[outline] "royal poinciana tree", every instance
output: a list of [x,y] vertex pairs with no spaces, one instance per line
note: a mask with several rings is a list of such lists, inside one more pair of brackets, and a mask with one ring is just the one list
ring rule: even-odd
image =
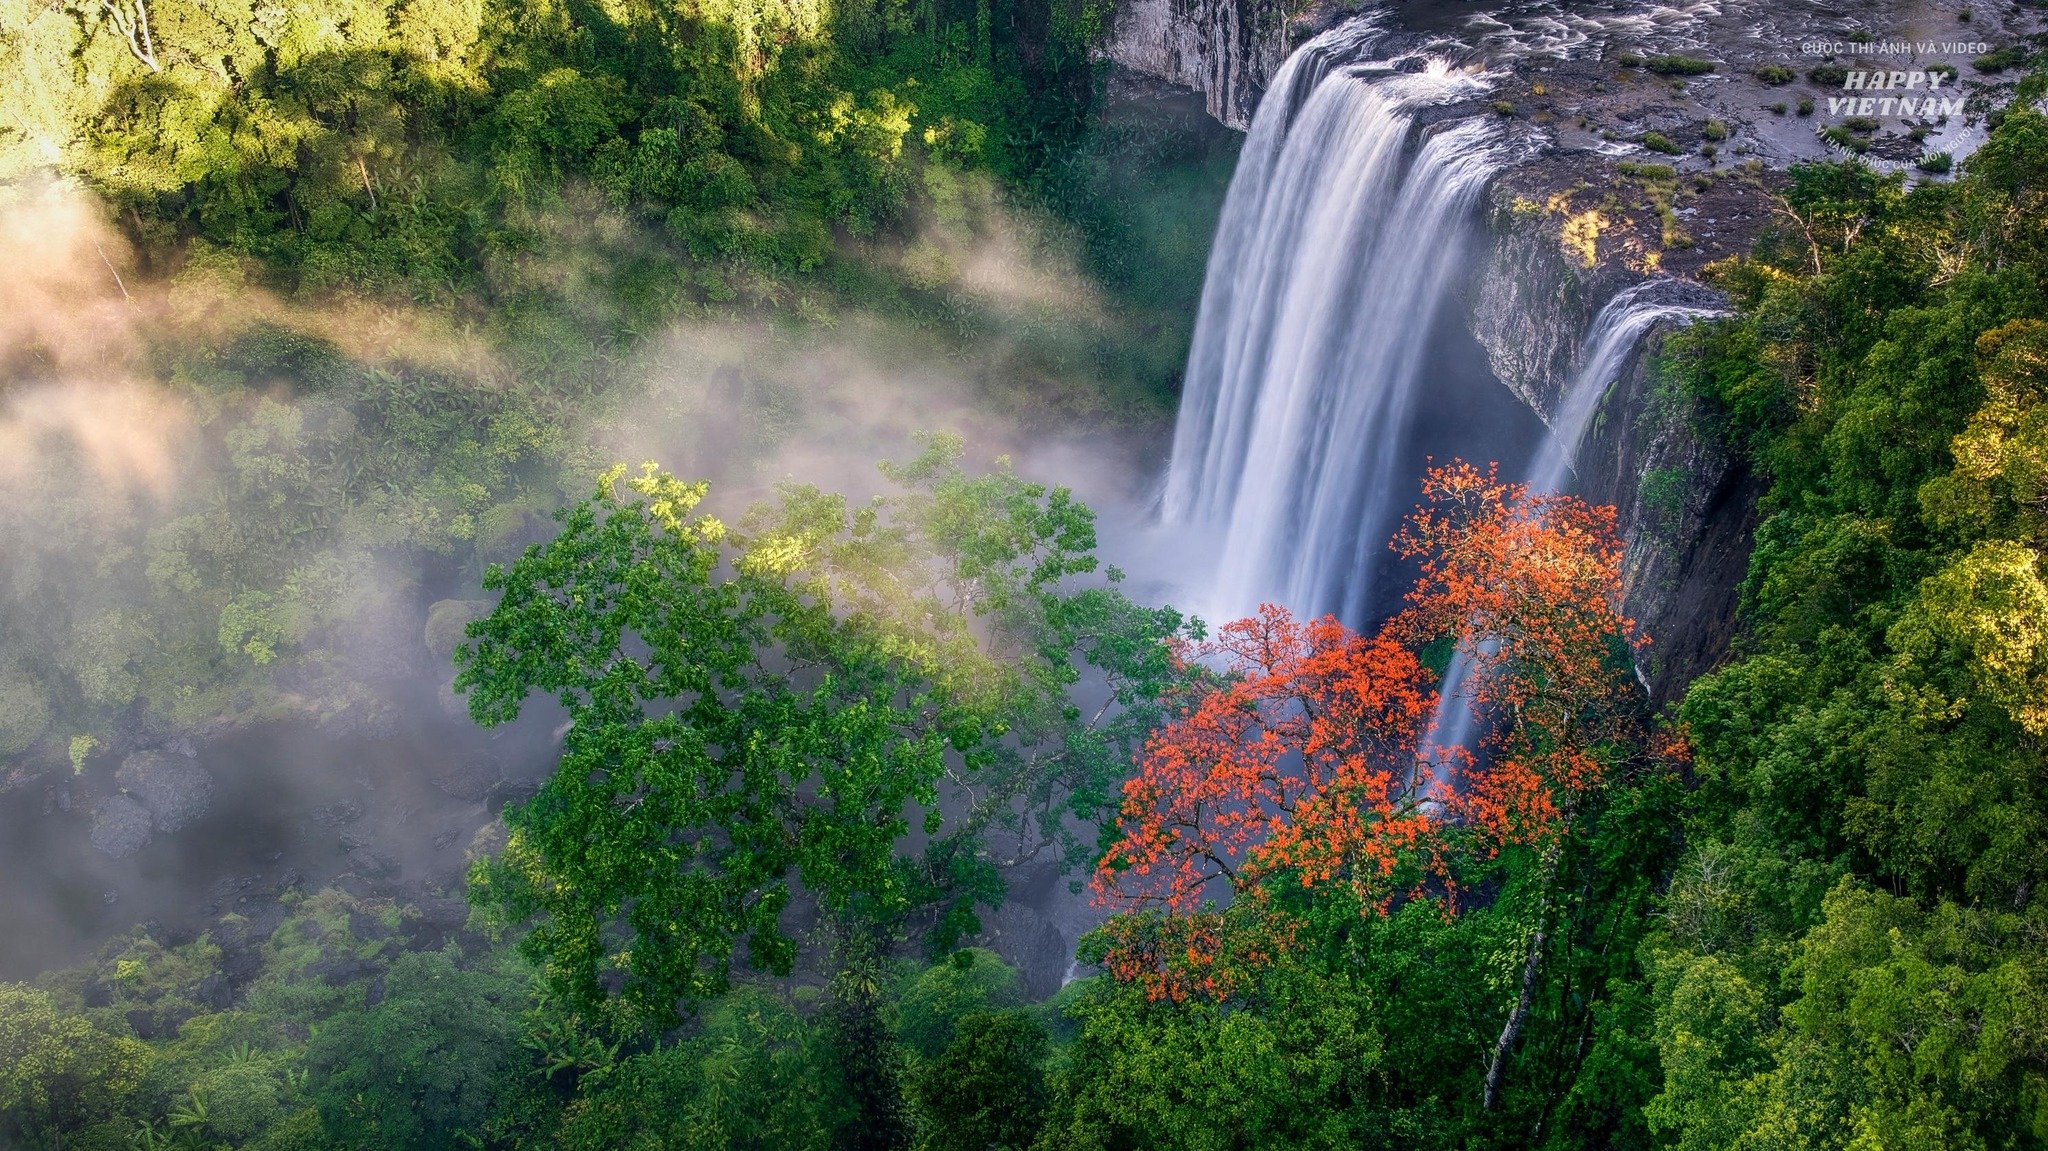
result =
[[[1315,919],[1335,908],[1357,916],[1384,916],[1398,903],[1427,899],[1453,915],[1503,852],[1519,851],[1533,860],[1537,892],[1513,1005],[1487,1062],[1484,1103],[1491,1109],[1535,987],[1551,913],[1550,888],[1577,813],[1617,775],[1670,750],[1653,738],[1631,660],[1640,638],[1621,610],[1621,554],[1611,510],[1501,481],[1493,471],[1457,463],[1429,471],[1421,504],[1393,542],[1420,570],[1404,610],[1368,637],[1328,617],[1304,621],[1270,605],[1177,652],[1195,674],[1145,745],[1094,883],[1100,899],[1123,913],[1104,930],[1102,957],[1111,973],[1161,999],[1230,995],[1291,948],[1304,947]],[[1481,715],[1477,747],[1443,746],[1437,731],[1439,675],[1425,655],[1470,661],[1466,703]]]

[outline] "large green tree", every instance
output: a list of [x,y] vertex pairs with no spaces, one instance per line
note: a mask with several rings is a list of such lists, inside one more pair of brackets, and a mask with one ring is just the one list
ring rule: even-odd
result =
[[[815,905],[845,955],[861,955],[905,926],[928,925],[941,948],[975,926],[973,906],[1001,901],[1000,862],[1060,848],[1073,837],[1068,817],[1098,818],[1166,681],[1178,672],[1164,643],[1186,626],[1173,610],[1139,608],[1108,584],[1078,582],[1095,570],[1093,515],[1065,491],[1024,481],[1005,468],[977,477],[961,469],[959,441],[937,436],[913,464],[885,469],[904,492],[860,505],[801,486],[734,527],[699,510],[707,490],[650,468],[634,479],[610,473],[592,498],[562,514],[560,534],[485,580],[502,598],[457,656],[473,717],[488,725],[512,719],[532,693],[550,694],[569,716],[560,765],[536,797],[508,813],[509,845],[473,875],[475,896],[512,922],[533,925],[524,943],[555,993],[578,1009],[634,1026],[667,1027],[681,1003],[722,993],[735,959],[768,971],[789,972],[799,945],[787,916],[798,893]],[[1100,703],[1084,714],[1070,691],[1086,676]]]

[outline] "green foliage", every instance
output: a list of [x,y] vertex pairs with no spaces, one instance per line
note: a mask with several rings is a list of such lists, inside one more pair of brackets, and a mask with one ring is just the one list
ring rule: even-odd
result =
[[[1552,869],[1531,849],[1511,852],[1474,883],[1490,893],[1452,918],[1417,900],[1382,918],[1348,906],[1300,907],[1304,920],[1283,951],[1262,954],[1223,997],[1152,998],[1138,985],[1090,979],[1066,1001],[1077,1032],[1058,1059],[1042,1148],[1393,1148],[1650,1146],[1640,1110],[1657,1089],[1655,1047],[1645,1041],[1650,1003],[1633,985],[1644,976],[1634,957],[1654,885],[1666,861],[1679,792],[1676,780],[1652,778],[1622,789],[1597,813],[1590,810]],[[1499,1104],[1491,1112],[1482,1106],[1485,1059],[1516,1001],[1535,923],[1548,925],[1539,976]],[[1105,940],[1084,941],[1083,958],[1098,957]]]
[[1860,154],[1870,147],[1869,141],[1856,133],[1854,129],[1845,124],[1831,124],[1820,129],[1819,136],[1826,142],[1838,148]]
[[2047,799],[2039,741],[2048,593],[2037,572],[2040,532],[2032,506],[2048,310],[2040,152],[2048,121],[2034,111],[2011,111],[1957,182],[1914,188],[1844,165],[1800,170],[1786,201],[1799,225],[1722,274],[1741,312],[1677,340],[1681,381],[1721,413],[1727,433],[1773,480],[1744,598],[1751,636],[1743,659],[1693,685],[1684,703],[1704,788],[1651,957],[1663,1090],[1644,1114],[1661,1135],[1682,1147],[2036,1147],[2048,1136],[2039,1102],[2048,1086],[2026,1019],[2043,1002],[2037,931]]
[[1653,131],[1647,133],[1642,137],[1641,142],[1644,147],[1652,151],[1667,154],[1676,155],[1682,151],[1681,146],[1662,133]]
[[1645,507],[1655,513],[1657,523],[1661,525],[1676,524],[1685,509],[1685,502],[1691,482],[1690,472],[1678,467],[1651,469],[1644,473],[1639,485],[1639,495]]
[[1045,163],[1049,147],[1072,138],[1094,93],[1089,47],[1106,31],[1105,7],[1090,0],[1035,0],[996,22],[954,3],[912,13],[898,3],[702,0],[672,9],[634,3],[586,13],[550,0],[330,0],[287,8],[210,0],[156,0],[145,5],[53,9],[11,0],[5,16],[36,62],[0,91],[15,124],[0,141],[0,178],[52,163],[86,178],[147,232],[166,229],[265,258],[304,286],[364,285],[440,294],[472,280],[484,254],[519,236],[521,208],[553,198],[568,181],[585,181],[670,228],[695,256],[800,271],[829,257],[831,228],[862,236],[903,215],[921,154],[1022,179]]
[[[728,532],[719,521],[691,515],[705,491],[649,469],[621,500],[610,474],[594,499],[565,514],[558,539],[486,580],[504,598],[457,656],[473,714],[484,724],[510,720],[531,690],[558,693],[573,720],[560,767],[538,796],[508,818],[513,834],[501,860],[483,864],[475,877],[481,899],[501,906],[513,921],[545,917],[525,943],[565,1001],[596,1016],[606,1009],[605,982],[619,975],[629,1018],[665,1026],[679,1000],[723,992],[732,951],[744,941],[755,966],[787,972],[794,950],[778,925],[792,871],[838,912],[872,899],[885,913],[905,903],[893,856],[907,802],[934,803],[942,744],[916,726],[920,701],[894,702],[909,684],[883,659],[862,651],[805,691],[769,665],[773,641],[829,626],[819,609],[766,581],[716,576]],[[621,914],[631,925],[625,947],[607,938]]]
[[78,1015],[62,1012],[52,995],[18,984],[0,984],[0,1131],[11,1145],[34,1148],[63,1146],[63,1131],[86,1127],[113,1114],[138,1085],[148,1063],[149,1051],[131,1038],[101,1030]]
[[1794,70],[1784,65],[1773,64],[1758,68],[1754,74],[1759,81],[1774,86],[1780,86],[1792,82],[1796,77]]
[[953,953],[921,971],[906,982],[896,997],[897,1035],[910,1050],[927,1059],[939,1056],[952,1043],[959,1020],[967,1016],[1023,1002],[1019,976],[992,953],[978,947]]
[[565,1112],[558,1143],[569,1151],[650,1151],[675,1147],[717,1147],[745,1151],[825,1151],[841,1104],[832,1091],[828,1051],[815,1027],[775,995],[743,987],[706,1011],[701,1029],[683,1043],[633,1056],[603,1076],[587,1078]]
[[1352,980],[1304,979],[1290,989],[1298,998],[1275,997],[1270,1012],[1222,1012],[1214,1004],[1149,1002],[1140,989],[1099,979],[1071,1008],[1081,1028],[1056,1081],[1059,1100],[1038,1146],[1052,1149],[1142,1146],[1170,1148],[1361,1146],[1345,1098],[1368,1095],[1374,1070],[1381,1065],[1385,1040],[1371,1008],[1373,1002]]
[[[593,498],[562,514],[559,536],[485,579],[503,597],[456,655],[473,717],[486,725],[510,720],[533,691],[555,695],[571,717],[561,765],[535,798],[508,814],[509,846],[472,876],[477,897],[513,922],[536,925],[521,946],[543,966],[550,989],[576,1010],[632,1029],[668,1027],[679,1002],[722,994],[737,951],[751,967],[787,973],[795,948],[779,919],[798,881],[833,922],[894,924],[916,907],[937,908],[936,947],[976,928],[971,907],[1001,898],[984,837],[1001,828],[1048,848],[1073,839],[1067,818],[1102,812],[1166,679],[1176,673],[1164,642],[1184,627],[1176,612],[1138,608],[1112,587],[1068,585],[1095,569],[1093,515],[1066,491],[1029,483],[1004,470],[977,477],[960,470],[958,441],[937,437],[919,460],[884,470],[905,492],[857,508],[808,486],[793,486],[736,530],[695,510],[707,491],[650,468],[630,482],[614,470]],[[977,792],[960,817],[942,821],[937,802],[949,752]],[[1091,667],[1124,710],[1083,716],[1066,692]],[[899,847],[914,825],[931,839],[921,858],[906,858]]]
[[2020,43],[2011,43],[1985,54],[1975,57],[1972,61],[1972,67],[1979,72],[1996,73],[2025,65],[2029,57],[2026,47]]
[[1716,67],[1715,62],[1707,59],[1677,55],[1660,55],[1647,58],[1642,65],[1646,70],[1661,75],[1684,76],[1696,76],[1712,73]]
[[13,667],[0,666],[0,756],[12,755],[27,749],[43,734],[50,722],[50,710],[41,686],[30,676]]
[[1050,1045],[1044,1028],[1029,1014],[1013,1010],[992,1013],[974,1012],[960,1018],[951,1041],[939,1055],[919,1066],[911,1089],[920,1121],[916,1147],[921,1151],[985,1151],[989,1149],[1029,1147],[1040,1126],[1047,1099],[1043,1069]]
[[526,988],[517,972],[493,978],[459,970],[449,953],[416,951],[398,958],[387,974],[381,1003],[337,1016],[310,1043],[306,1060],[321,1080],[314,1094],[325,1129],[336,1147],[440,1149],[479,1137],[500,1105],[499,1093],[505,1065],[519,1053],[514,1038]]
[[[260,714],[281,705],[340,711],[366,695],[350,651],[388,619],[393,580],[383,561],[402,556],[470,557],[497,544],[484,525],[554,496],[551,472],[568,454],[555,400],[537,386],[507,388],[430,369],[371,367],[292,327],[227,323],[222,349],[206,347],[206,328],[162,347],[173,383],[160,393],[119,394],[105,403],[131,425],[138,450],[176,458],[158,493],[79,479],[97,472],[90,448],[51,436],[39,466],[9,485],[0,523],[33,543],[17,552],[8,603],[66,602],[64,612],[9,611],[0,650],[0,752],[17,753],[46,728],[116,732],[137,705],[177,725]],[[201,283],[190,292],[218,305],[217,285]]]

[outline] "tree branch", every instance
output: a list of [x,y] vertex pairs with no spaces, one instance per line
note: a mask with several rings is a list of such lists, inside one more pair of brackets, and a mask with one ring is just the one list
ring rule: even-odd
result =
[[162,71],[154,46],[145,0],[101,0],[102,9],[123,37],[135,58],[154,72]]

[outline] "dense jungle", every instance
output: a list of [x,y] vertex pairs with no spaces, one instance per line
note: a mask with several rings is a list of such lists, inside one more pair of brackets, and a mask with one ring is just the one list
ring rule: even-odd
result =
[[[1501,27],[1592,27],[1591,39],[1519,56],[1458,6],[1083,0],[0,0],[0,1148],[1108,1151],[1300,1148],[2038,1151],[2048,1143],[2048,173],[2048,45],[2027,5],[1929,10],[1994,45],[1961,60],[1971,103],[1885,156],[1888,131],[1777,97],[1839,91],[1855,51],[1786,69],[1715,56],[1721,11],[1629,23],[1641,5],[1498,5]],[[1526,297],[1582,303],[1549,393],[1507,369],[1553,354],[1479,321],[1515,251]],[[1257,83],[1256,120],[1132,63],[1154,13],[1204,21],[1208,84]],[[1706,92],[1737,71],[1757,123],[1602,120]]]

